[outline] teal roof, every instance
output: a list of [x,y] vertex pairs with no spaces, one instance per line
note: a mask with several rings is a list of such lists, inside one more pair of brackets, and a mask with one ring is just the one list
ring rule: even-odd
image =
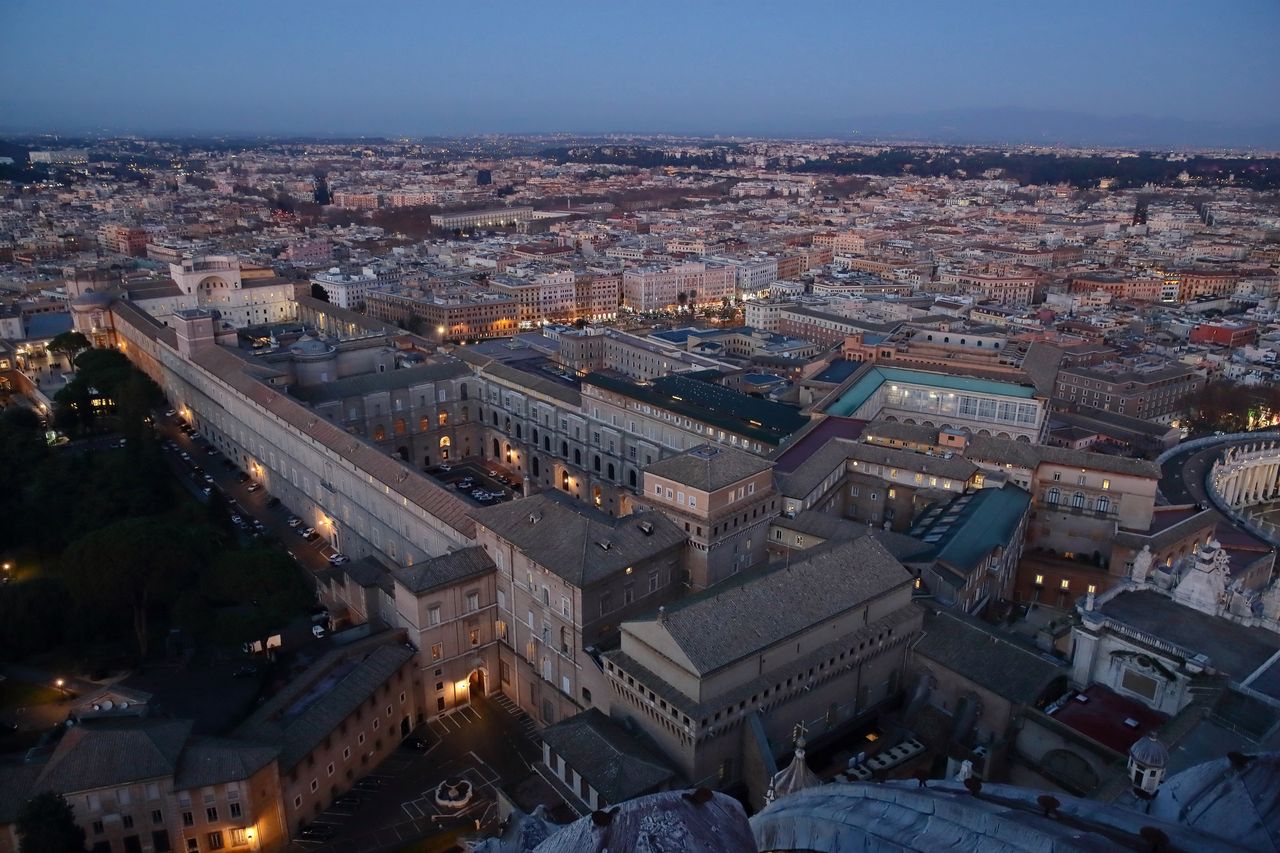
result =
[[840,416],[850,416],[859,408],[886,382],[899,382],[958,391],[1027,398],[1033,398],[1036,390],[1032,385],[902,368],[883,366],[873,366],[838,397],[827,409],[828,414]]
[[[962,574],[956,578],[957,585],[963,585],[965,579],[996,546],[1008,547],[1030,504],[1031,496],[1027,491],[1010,484],[998,489],[990,488],[964,494],[944,505],[934,506],[913,524],[909,535],[933,546],[932,559],[946,564]],[[913,557],[912,562],[922,562],[922,557]]]

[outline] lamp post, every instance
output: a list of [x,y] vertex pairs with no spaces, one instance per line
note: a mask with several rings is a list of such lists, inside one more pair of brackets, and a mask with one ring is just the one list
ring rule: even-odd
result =
[[62,677],[58,677],[54,681],[55,686],[62,694],[64,698],[69,698],[69,693],[65,686],[65,681]]

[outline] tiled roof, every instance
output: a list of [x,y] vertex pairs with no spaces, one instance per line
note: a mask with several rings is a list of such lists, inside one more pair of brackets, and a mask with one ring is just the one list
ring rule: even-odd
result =
[[644,469],[646,473],[673,480],[684,485],[710,492],[725,487],[771,468],[772,462],[735,448],[719,445],[705,444],[651,464]]
[[687,536],[661,513],[651,511],[615,518],[572,499],[562,493],[553,491],[541,493],[519,501],[503,503],[478,510],[475,516],[477,523],[491,530],[539,565],[581,588],[613,576],[636,563],[682,545]]
[[180,757],[174,784],[176,789],[191,789],[249,778],[276,757],[278,750],[273,746],[260,746],[222,738],[196,738],[189,742]]
[[174,774],[180,754],[190,734],[192,723],[188,721],[156,721],[145,719],[115,719],[74,727],[65,733],[37,780],[37,789],[70,792],[123,785],[142,780],[166,777]]
[[1069,675],[1069,670],[1047,659],[1035,650],[1026,647],[1012,638],[1003,635],[978,620],[959,615],[951,611],[943,610],[925,614],[921,638],[912,646],[913,654],[923,657],[1016,704],[1031,705],[1056,677]]
[[913,576],[877,540],[867,536],[857,540],[829,542],[799,554],[789,564],[777,566],[746,582],[721,591],[714,588],[701,595],[670,606],[665,614],[650,620],[640,620],[627,627],[642,639],[649,631],[667,634],[699,674],[706,674],[746,657],[911,582]]
[[350,645],[337,648],[327,654],[254,712],[235,732],[236,737],[280,748],[280,769],[286,772],[294,767],[405,663],[414,657],[414,650],[404,642],[404,632],[389,631]]
[[430,589],[454,583],[469,577],[493,570],[494,564],[482,546],[475,546],[444,554],[403,568],[399,567],[392,570],[394,577],[412,593],[420,593]]
[[541,731],[541,739],[588,782],[608,803],[613,804],[652,792],[674,778],[676,774],[657,751],[594,707]]
[[389,391],[408,387],[419,384],[469,375],[470,371],[466,364],[456,359],[450,358],[442,361],[378,373],[368,373],[313,385],[290,388],[290,394],[300,400],[311,404],[360,396],[381,391]]

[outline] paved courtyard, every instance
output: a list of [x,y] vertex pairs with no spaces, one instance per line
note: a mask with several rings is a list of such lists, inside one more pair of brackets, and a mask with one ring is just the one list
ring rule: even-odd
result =
[[[490,834],[497,829],[496,788],[513,789],[536,774],[534,766],[541,754],[533,723],[504,696],[477,697],[473,703],[427,723],[413,734],[429,742],[425,752],[404,746],[366,776],[379,789],[365,793],[359,805],[335,806],[315,818],[314,824],[330,824],[337,833],[329,842],[298,840],[289,849],[311,853],[368,853],[397,850],[419,839],[469,837]],[[466,779],[475,791],[466,807],[454,811],[435,804],[436,786],[444,780]]]

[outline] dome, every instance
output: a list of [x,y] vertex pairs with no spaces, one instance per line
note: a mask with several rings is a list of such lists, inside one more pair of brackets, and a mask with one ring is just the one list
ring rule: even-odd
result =
[[1155,732],[1150,732],[1147,737],[1141,738],[1130,747],[1129,755],[1135,762],[1149,768],[1163,768],[1167,765],[1169,756],[1167,748],[1157,738]]
[[1201,830],[1251,850],[1280,850],[1280,751],[1249,755],[1236,753],[1191,767],[1169,777],[1151,803],[1150,816]]
[[293,355],[304,358],[314,358],[327,356],[335,352],[335,348],[323,341],[308,333],[297,340],[289,349]]

